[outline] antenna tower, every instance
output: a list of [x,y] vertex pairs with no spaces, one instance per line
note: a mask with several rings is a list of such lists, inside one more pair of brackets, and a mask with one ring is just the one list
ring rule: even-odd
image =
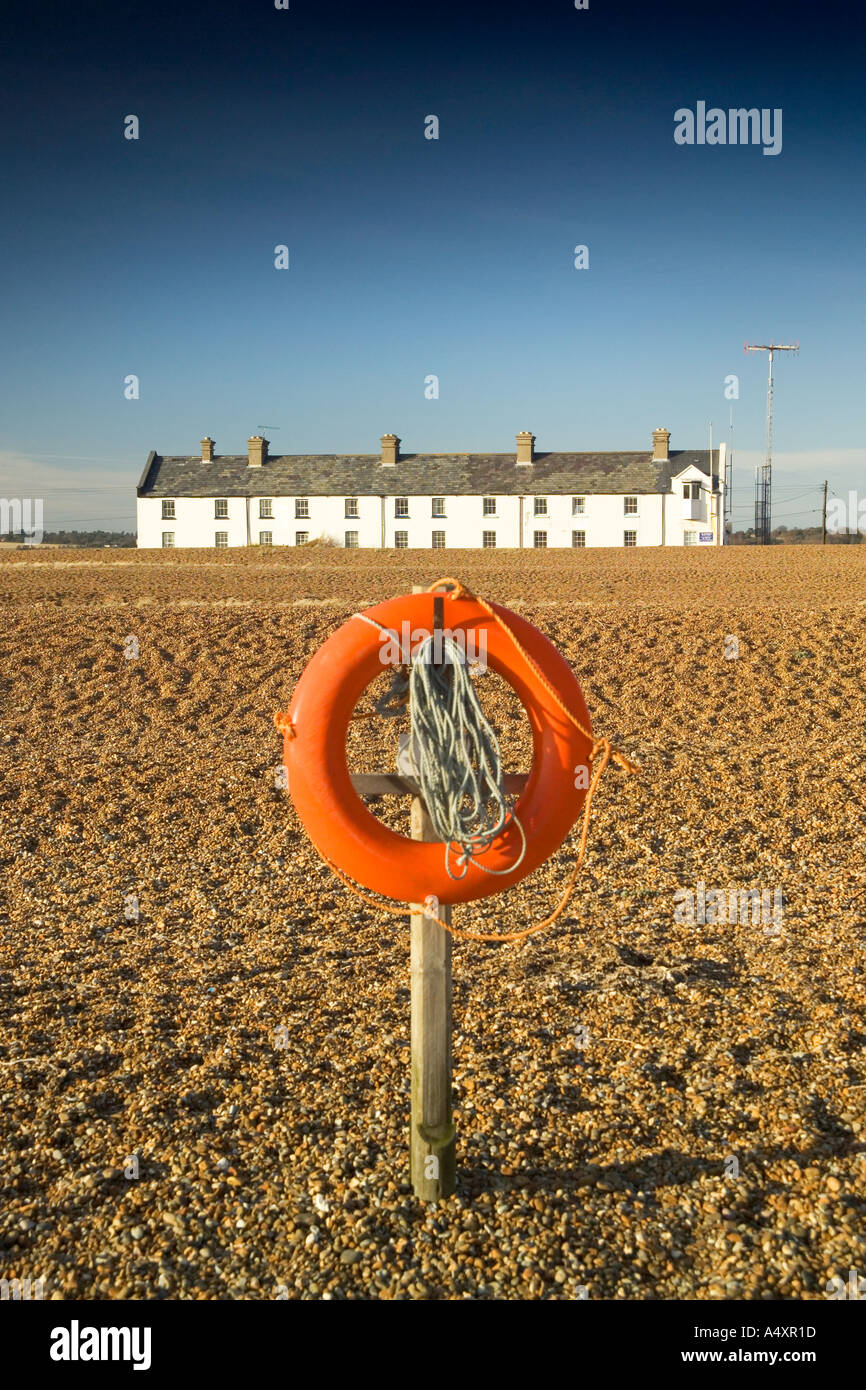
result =
[[755,510],[755,544],[769,545],[771,537],[772,476],[773,412],[773,363],[774,353],[780,351],[799,352],[799,343],[792,345],[781,345],[771,343],[767,345],[744,345],[744,351],[767,351],[769,355],[769,375],[768,380],[765,459],[763,465],[756,465]]

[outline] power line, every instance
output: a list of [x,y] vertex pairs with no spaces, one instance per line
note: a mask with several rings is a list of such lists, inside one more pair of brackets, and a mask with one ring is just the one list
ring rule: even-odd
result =
[[[74,495],[79,494],[97,494],[101,495],[113,490],[123,492],[128,495],[134,492],[134,486],[128,485],[109,485],[94,487],[57,486],[52,482],[46,482],[39,483],[39,490],[43,495],[60,494]],[[10,490],[7,484],[3,484],[5,490]]]
[[803,499],[807,497],[812,496],[816,489],[811,489],[807,492],[798,494],[796,497],[783,498],[782,500],[786,505]]
[[12,452],[18,454],[23,458],[40,460],[45,459],[56,459],[72,461],[99,462],[121,463],[125,466],[134,467],[141,463],[141,459],[129,460],[120,459],[115,456],[79,456],[48,454],[37,454],[27,450],[21,451],[14,450],[5,452]]
[[74,518],[47,518],[51,525],[43,525],[43,530],[56,528],[62,525],[79,525],[84,522],[91,523],[114,522],[133,522],[134,518],[131,513],[123,515],[118,515],[108,518],[93,518],[87,515]]

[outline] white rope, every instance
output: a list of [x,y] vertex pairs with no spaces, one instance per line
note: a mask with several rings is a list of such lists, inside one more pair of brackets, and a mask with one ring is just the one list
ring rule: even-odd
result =
[[[422,795],[437,837],[446,842],[446,870],[452,879],[463,879],[473,861],[482,871],[497,875],[511,873],[524,860],[527,837],[506,799],[499,745],[477,699],[463,653],[451,636],[439,631],[419,644],[410,673],[411,746],[417,759]],[[517,826],[522,842],[518,858],[509,868],[497,870],[488,868],[478,860],[512,822]],[[455,862],[461,873],[452,872],[451,859],[454,844],[461,846]]]
[[393,639],[399,643],[399,636],[391,630],[386,628],[365,614],[356,612],[352,616],[365,622],[377,629],[381,633],[388,633]]
[[[404,714],[409,681],[403,671],[398,669],[394,673],[388,689],[374,703],[374,708],[381,717],[395,717]],[[385,627],[363,613],[356,613],[352,615],[378,630],[379,634],[387,634],[399,647],[400,641],[399,635],[392,630]]]

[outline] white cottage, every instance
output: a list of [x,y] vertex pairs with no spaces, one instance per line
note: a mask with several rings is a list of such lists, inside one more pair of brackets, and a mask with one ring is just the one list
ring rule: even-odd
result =
[[146,548],[298,546],[322,539],[346,548],[555,548],[720,545],[724,543],[725,443],[715,450],[670,451],[670,431],[660,427],[653,432],[651,451],[606,453],[535,452],[535,436],[526,430],[516,436],[517,454],[403,454],[396,434],[382,436],[380,455],[313,455],[269,457],[266,438],[250,437],[247,456],[218,456],[212,438],[203,439],[200,457],[149,455],[137,492],[138,547]]

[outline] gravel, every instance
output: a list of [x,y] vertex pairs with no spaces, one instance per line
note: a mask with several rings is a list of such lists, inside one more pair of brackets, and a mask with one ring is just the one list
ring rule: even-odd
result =
[[[774,548],[766,552],[390,555],[330,551],[227,557],[46,551],[0,559],[2,710],[0,729],[0,1276],[45,1278],[45,1297],[175,1299],[824,1299],[828,1278],[866,1269],[864,934],[866,820],[863,791],[866,556],[856,548]],[[312,652],[354,610],[436,577],[442,568],[519,611],[551,635],[575,666],[597,728],[642,766],[637,778],[609,769],[597,798],[585,875],[563,921],[522,944],[454,944],[454,1069],[459,1192],[436,1208],[419,1202],[408,1187],[408,930],[349,896],[317,859],[273,773],[281,752],[272,722]],[[782,925],[676,921],[674,893],[698,886],[782,891]],[[454,910],[457,927],[528,923],[548,911],[572,859],[568,846],[509,896]],[[508,768],[526,768],[530,741],[515,701],[492,674],[478,690],[497,721]],[[392,768],[400,721],[368,721],[349,734],[350,762],[360,771]],[[385,800],[375,812],[408,829],[408,808]],[[139,637],[139,658],[123,658],[126,635]],[[724,658],[729,635],[739,637],[740,657]]]

